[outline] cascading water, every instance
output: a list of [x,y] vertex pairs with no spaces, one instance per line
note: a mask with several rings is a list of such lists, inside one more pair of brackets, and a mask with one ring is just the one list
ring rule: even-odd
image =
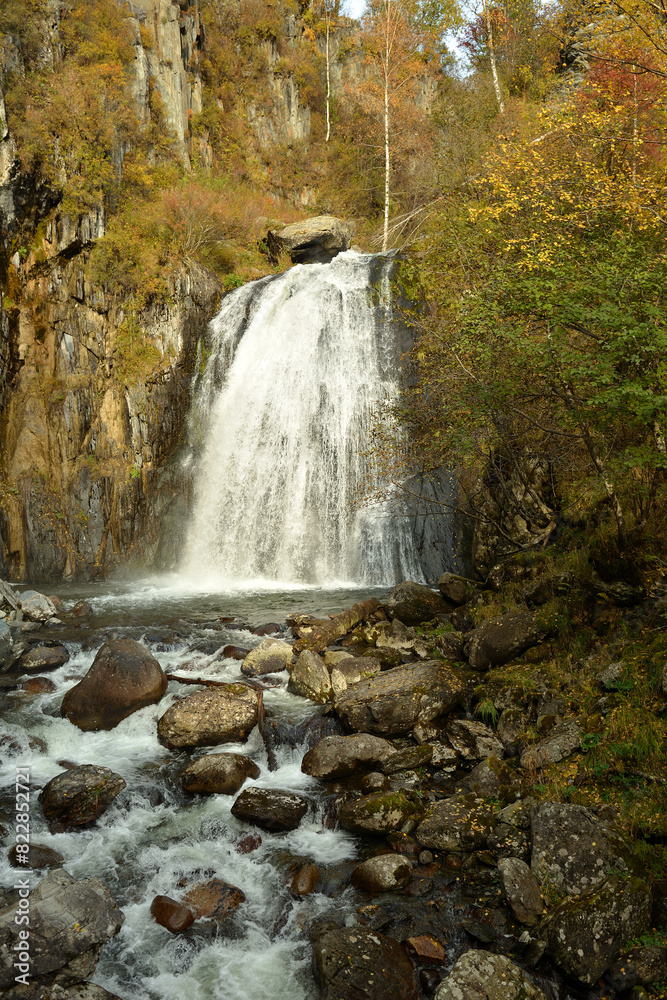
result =
[[378,412],[395,396],[398,350],[396,331],[392,322],[389,280],[392,258],[348,252],[326,265],[296,266],[280,276],[256,281],[227,296],[213,324],[214,346],[195,396],[194,422],[203,441],[196,483],[195,509],[187,538],[182,569],[186,576],[207,576],[229,584],[257,582],[330,586],[342,583],[378,585],[423,578],[408,519],[384,510],[354,509],[355,495],[368,475],[371,432]]

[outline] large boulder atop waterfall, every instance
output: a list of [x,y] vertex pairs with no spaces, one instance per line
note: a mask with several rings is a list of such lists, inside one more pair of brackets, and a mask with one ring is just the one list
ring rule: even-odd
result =
[[270,255],[275,261],[283,253],[288,253],[294,263],[328,263],[339,253],[350,248],[353,232],[353,228],[351,224],[333,216],[319,216],[291,224],[281,229],[269,229],[266,240]]
[[438,660],[408,664],[388,670],[351,686],[335,699],[335,710],[346,727],[355,731],[391,735],[407,732],[419,723],[427,722],[456,706],[464,698],[466,689],[464,680],[459,671]]
[[127,638],[107,641],[99,650],[88,672],[80,682],[66,692],[61,707],[61,715],[84,731],[111,730],[130,714],[161,699],[167,688],[167,679],[159,663],[146,647],[137,641]]
[[[53,982],[53,975],[58,972],[58,979],[65,987],[90,977],[96,967],[102,945],[119,932],[125,918],[105,884],[95,877],[77,881],[61,868],[47,874],[30,893],[29,923],[30,985],[34,990],[42,981],[49,986]],[[16,924],[17,904],[13,903],[0,912],[0,987],[3,991],[15,986],[16,970],[13,963],[18,959],[16,945],[24,928]]]
[[304,755],[301,768],[304,773],[325,781],[330,781],[365,771],[374,770],[395,753],[393,745],[386,740],[363,733],[358,735],[346,736],[326,736]]
[[38,798],[46,818],[54,830],[85,825],[97,819],[126,785],[125,779],[106,767],[88,764],[69,768],[49,781],[40,792]]
[[234,683],[198,691],[174,703],[158,721],[158,738],[168,749],[179,749],[201,746],[213,746],[229,742],[238,742],[246,739],[258,721],[260,692],[240,683]]
[[417,625],[443,615],[447,615],[451,610],[451,606],[446,603],[441,594],[424,585],[411,581],[405,581],[395,586],[385,604],[386,611],[390,619],[399,619],[405,626]]

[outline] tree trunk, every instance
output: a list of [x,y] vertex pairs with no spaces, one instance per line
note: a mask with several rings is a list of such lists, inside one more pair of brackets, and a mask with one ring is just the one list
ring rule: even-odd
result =
[[330,17],[328,5],[325,5],[326,27],[326,118],[326,143],[330,138],[330,95],[331,94],[330,81]]
[[386,0],[386,22],[384,80],[384,133],[385,155],[385,192],[384,207],[383,252],[388,249],[389,197],[390,193],[390,138],[389,83],[390,37],[390,6],[391,0]]
[[494,88],[500,112],[504,113],[505,110],[498,78],[492,28],[489,0],[484,0],[484,10],[486,19],[489,51],[492,75]]
[[294,652],[298,653],[306,649],[316,652],[320,652],[339,638],[346,634],[360,622],[367,619],[382,606],[376,598],[372,598],[357,604],[335,616],[320,626],[315,626],[309,634],[298,639],[293,646]]

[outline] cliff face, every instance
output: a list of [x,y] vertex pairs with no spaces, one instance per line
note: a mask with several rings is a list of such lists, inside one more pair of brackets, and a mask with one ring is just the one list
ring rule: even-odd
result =
[[[0,463],[0,575],[14,579],[49,580],[95,576],[133,559],[149,562],[157,541],[155,508],[168,502],[168,475],[160,474],[182,436],[198,342],[215,310],[222,289],[216,277],[203,269],[182,269],[168,278],[166,295],[149,296],[138,313],[125,293],[114,292],[89,276],[90,247],[106,232],[106,209],[102,203],[75,217],[64,209],[59,194],[21,167],[0,92],[0,230],[4,246],[0,322]],[[159,93],[179,157],[188,167],[194,149],[188,138],[188,117],[201,111],[201,81],[197,65],[203,35],[197,9],[160,0],[131,0],[128,22],[134,42],[134,60],[127,75],[139,118],[147,116],[153,90]],[[26,72],[10,39],[4,48],[3,72]],[[57,20],[52,20],[41,60],[53,60],[58,44]],[[195,152],[200,162],[211,158],[205,139],[198,139]]]

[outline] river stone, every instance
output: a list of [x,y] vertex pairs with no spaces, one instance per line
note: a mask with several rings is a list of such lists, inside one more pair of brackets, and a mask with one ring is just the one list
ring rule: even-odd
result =
[[320,1000],[411,1000],[420,1000],[421,992],[418,988],[414,969],[405,949],[399,942],[380,933],[358,927],[329,929],[316,939],[313,946],[314,971],[322,991]]
[[495,810],[489,803],[473,794],[459,794],[438,802],[427,811],[423,820],[415,832],[415,838],[425,847],[448,852],[471,851],[485,847],[488,839],[496,824]]
[[245,648],[232,645],[226,645],[222,650],[222,658],[230,658],[239,661],[244,661],[250,652],[250,650]]
[[522,709],[510,707],[503,710],[497,725],[497,734],[506,749],[511,750],[515,749],[520,736],[526,728],[527,723],[526,714]]
[[520,784],[515,771],[506,763],[495,757],[491,756],[477,764],[467,776],[461,781],[459,788],[463,791],[472,792],[479,796],[489,798],[495,798],[505,802],[515,800],[519,792]]
[[465,683],[461,673],[439,661],[429,661],[422,663],[408,664],[390,669],[374,677],[355,684],[335,700],[335,710],[346,727],[353,730],[391,735],[407,732],[419,723],[427,722],[457,705],[465,696]]
[[567,720],[554,727],[546,738],[524,750],[520,758],[520,763],[523,768],[530,770],[547,767],[549,764],[556,763],[570,756],[580,748],[582,732],[581,728],[572,720]]
[[295,870],[290,883],[290,891],[293,896],[297,897],[301,897],[312,894],[314,892],[320,877],[317,867],[311,862],[302,862]]
[[238,888],[219,879],[214,879],[194,886],[188,890],[181,901],[182,905],[191,910],[195,919],[210,918],[223,919],[246,899],[244,893]]
[[528,611],[508,613],[497,618],[487,620],[475,629],[468,637],[465,648],[465,653],[472,668],[476,670],[486,670],[494,666],[500,666],[539,643],[547,636],[549,631],[540,617]]
[[335,697],[341,695],[346,689],[362,680],[373,677],[381,672],[381,665],[379,660],[369,657],[357,657],[347,659],[335,665],[331,671],[331,688]]
[[40,792],[38,798],[46,818],[53,827],[63,828],[80,826],[93,822],[104,812],[113,800],[126,785],[125,779],[107,768],[89,764],[72,767],[50,780]]
[[367,639],[379,649],[386,649],[407,652],[412,650],[418,638],[417,632],[412,628],[407,627],[404,623],[397,618],[390,622],[384,621],[371,625],[366,631]]
[[194,923],[195,917],[193,911],[188,907],[165,895],[158,895],[152,900],[150,912],[156,922],[174,934],[187,930]]
[[624,878],[614,875],[592,889],[578,896],[565,898],[551,914],[546,930],[547,950],[552,960],[567,973],[585,984],[592,985],[611,965],[613,961],[630,940],[641,935],[650,926],[651,898],[649,887],[638,878]]
[[386,834],[400,830],[407,823],[421,812],[419,805],[403,791],[381,791],[350,800],[340,805],[338,812],[338,821],[343,828],[356,833]]
[[158,721],[158,739],[169,749],[216,745],[245,740],[257,723],[260,693],[244,684],[236,683],[198,691],[174,703]]
[[520,922],[530,926],[534,925],[542,915],[544,907],[539,885],[529,866],[519,858],[513,857],[499,859],[498,868],[502,889],[515,916]]
[[407,884],[413,873],[412,866],[405,856],[397,854],[386,854],[368,859],[356,867],[351,874],[351,883],[357,888],[372,893],[392,891],[401,888]]
[[540,884],[548,883],[562,894],[573,895],[586,891],[604,880],[609,869],[625,870],[626,865],[622,857],[623,843],[621,838],[583,806],[550,802],[546,802],[534,807],[531,813],[532,847],[531,867]]
[[349,736],[328,736],[321,740],[303,756],[301,768],[303,772],[321,780],[328,781],[365,771],[374,770],[387,758],[393,755],[395,751],[391,743],[381,738],[366,734],[360,734]]
[[[125,919],[105,884],[95,878],[77,881],[62,868],[47,873],[30,893],[30,911],[29,942],[31,986],[35,986],[40,978],[60,970],[59,978],[64,986],[92,975],[103,943],[117,934]],[[13,949],[20,928],[15,922],[17,904],[13,903],[0,912],[0,988],[5,989],[14,985],[16,953]]]
[[406,747],[394,752],[388,757],[380,762],[380,768],[383,773],[388,775],[410,769],[420,768],[431,763],[434,755],[434,748],[430,745],[425,744],[415,747]]
[[459,606],[465,604],[467,599],[467,587],[465,581],[453,574],[449,573],[444,573],[439,578],[437,584],[438,589],[445,600],[455,605]]
[[659,946],[645,946],[631,949],[608,970],[606,978],[613,989],[620,993],[630,990],[639,985],[647,986],[653,983],[667,983],[667,949]]
[[182,788],[189,794],[217,794],[235,795],[247,778],[256,779],[260,774],[260,770],[256,763],[244,755],[232,753],[204,755],[186,767],[181,776]]
[[31,695],[35,694],[52,693],[57,690],[57,685],[48,678],[39,676],[40,677],[33,677],[23,682],[19,685],[19,689]]
[[546,1000],[545,994],[531,982],[520,968],[504,956],[478,950],[471,950],[464,953],[454,965],[450,973],[442,982],[436,991],[434,1000]]
[[134,712],[161,699],[167,688],[167,679],[158,662],[144,645],[131,639],[125,638],[108,641],[99,649],[89,670],[82,680],[65,694],[61,707],[61,715],[84,731],[111,730],[125,718]]
[[70,659],[68,649],[63,645],[59,644],[54,646],[40,646],[34,647],[20,657],[17,665],[19,669],[26,672],[57,668],[66,663]]
[[390,619],[399,619],[403,624],[408,626],[421,624],[438,616],[447,615],[451,609],[440,594],[421,584],[411,581],[405,581],[394,587],[385,605],[385,609]]
[[271,638],[264,638],[259,644],[246,655],[241,668],[243,674],[251,677],[280,672],[287,669],[287,665],[291,662],[293,654],[292,645],[282,640]]
[[300,654],[296,664],[292,670],[288,686],[290,692],[304,697],[321,705],[330,699],[332,692],[331,678],[328,670],[321,656],[309,650],[303,650]]
[[232,814],[238,818],[254,824],[272,832],[290,831],[296,828],[308,810],[310,804],[308,799],[296,793],[275,789],[258,788],[254,786],[243,790],[234,803],[231,810]]
[[328,670],[331,671],[340,664],[350,660],[354,659],[353,655],[345,650],[339,649],[325,649],[321,654],[324,663]]
[[9,624],[0,620],[0,673],[8,669],[14,661],[12,635]]
[[350,248],[353,232],[351,224],[333,216],[327,215],[315,217],[291,224],[279,230],[273,229],[268,231],[266,240],[270,256],[276,261],[282,252],[289,253],[293,263],[328,263],[339,253]]
[[84,600],[81,600],[74,605],[70,610],[70,614],[75,617],[86,617],[93,614],[92,606]]
[[24,616],[32,621],[43,622],[57,616],[57,611],[55,606],[49,598],[42,594],[33,590],[26,590],[19,597],[19,602]]
[[466,719],[457,719],[450,722],[445,729],[445,733],[450,744],[461,756],[468,760],[479,760],[489,757],[503,758],[504,750],[503,745],[490,728],[478,721]]
[[[53,849],[36,843],[31,843],[27,855],[27,866],[33,869],[52,868],[56,868],[62,866],[64,858],[60,853]],[[12,867],[26,867],[25,862],[26,854],[18,854],[16,844],[9,850],[8,857],[9,862]]]

